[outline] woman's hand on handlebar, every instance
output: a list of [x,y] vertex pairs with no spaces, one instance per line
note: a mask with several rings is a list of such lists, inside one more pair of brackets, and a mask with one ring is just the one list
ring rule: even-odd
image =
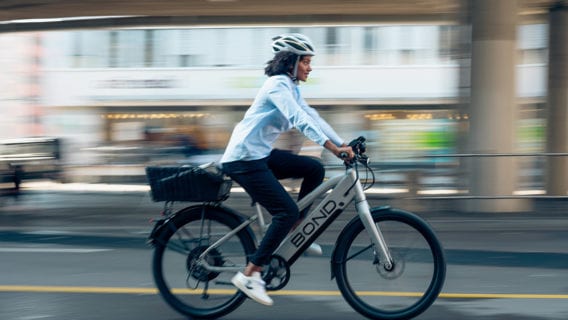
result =
[[347,162],[353,159],[355,155],[354,151],[353,151],[352,147],[348,146],[342,146],[338,148],[339,152],[339,153],[335,155],[337,156],[341,159]]
[[329,140],[328,139],[324,145],[324,147],[330,151],[336,156],[341,159],[345,161],[350,161],[355,155],[353,150],[351,147],[344,144],[341,146],[337,146]]

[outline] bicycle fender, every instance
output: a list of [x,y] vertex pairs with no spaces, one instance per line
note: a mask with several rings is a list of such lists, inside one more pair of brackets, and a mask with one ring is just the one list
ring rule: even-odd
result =
[[[339,260],[337,251],[338,243],[342,243],[348,239],[345,239],[346,230],[350,229],[353,224],[362,223],[359,216],[357,215],[352,218],[348,224],[344,227],[338,237],[333,249],[331,256],[330,264],[331,280],[335,278],[337,266],[342,262]],[[371,214],[373,215],[381,212],[388,211],[392,208],[386,204],[385,206],[375,207],[370,209]]]
[[158,239],[165,225],[169,222],[170,218],[161,218],[156,221],[149,235],[147,240],[147,244],[154,247],[156,239]]

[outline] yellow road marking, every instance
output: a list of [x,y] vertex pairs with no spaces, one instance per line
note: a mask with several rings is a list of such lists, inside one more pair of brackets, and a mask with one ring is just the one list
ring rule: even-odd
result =
[[475,293],[441,293],[439,297],[442,298],[456,298],[479,299],[568,299],[568,294],[507,294]]
[[[154,288],[116,287],[67,286],[36,286],[14,285],[0,285],[0,292],[35,292],[58,293],[85,293],[118,294],[158,294],[158,290]],[[441,293],[439,297],[449,299],[568,299],[568,294],[521,294],[499,293]],[[279,291],[270,292],[271,295],[286,296],[340,296],[341,292],[330,290],[281,290]],[[407,297],[413,297],[420,296],[420,293],[412,292],[392,292],[370,291],[361,291],[359,295],[370,296],[384,296]],[[232,289],[212,289],[207,291],[210,294],[223,295],[232,294],[236,291]],[[187,289],[173,289],[176,294],[201,294],[201,292]]]

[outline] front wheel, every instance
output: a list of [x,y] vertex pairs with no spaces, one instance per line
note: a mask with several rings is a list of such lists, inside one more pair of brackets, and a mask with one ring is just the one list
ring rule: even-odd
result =
[[394,263],[391,267],[385,267],[384,261],[379,261],[378,248],[374,247],[360,218],[353,219],[344,229],[338,239],[338,244],[333,255],[333,271],[339,288],[346,301],[357,311],[368,318],[390,320],[412,318],[422,313],[435,301],[441,290],[445,279],[446,266],[442,247],[430,226],[416,215],[400,210],[388,208],[372,209],[372,217],[383,236]]
[[[244,220],[227,208],[212,206],[199,205],[181,210],[172,218],[160,227],[153,241],[155,247],[153,261],[153,273],[156,284],[161,295],[169,305],[182,314],[195,318],[217,318],[230,312],[239,306],[245,300],[246,296],[236,289],[229,280],[238,270],[243,270],[249,258],[255,251],[255,245],[254,236],[249,228],[244,228],[204,256],[201,261],[200,257],[207,248],[221,238],[234,230]],[[215,271],[205,268],[202,261],[215,268]]]

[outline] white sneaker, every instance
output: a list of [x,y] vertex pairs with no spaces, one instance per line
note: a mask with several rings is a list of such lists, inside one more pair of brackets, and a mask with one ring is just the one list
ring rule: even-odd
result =
[[269,306],[273,305],[273,301],[266,292],[265,286],[265,282],[263,281],[259,272],[253,272],[250,277],[245,276],[242,272],[238,272],[231,280],[233,284],[250,298],[259,303]]
[[321,256],[323,255],[323,251],[321,246],[315,242],[311,244],[310,245],[305,251],[306,254],[308,255],[317,256]]

